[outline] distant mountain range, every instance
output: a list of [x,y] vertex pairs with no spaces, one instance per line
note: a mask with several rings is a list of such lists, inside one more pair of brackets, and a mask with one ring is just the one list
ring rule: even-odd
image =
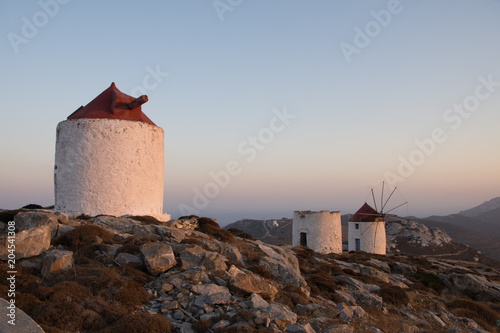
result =
[[422,219],[415,220],[429,227],[439,227],[444,229],[453,239],[456,242],[468,245],[480,251],[487,256],[500,262],[500,197],[497,197],[470,209],[461,211],[457,214],[453,214],[446,216],[432,216]]
[[[422,224],[429,228],[442,228],[453,240],[453,242],[463,244],[480,251],[484,255],[497,261],[500,261],[500,196],[471,209],[464,210],[457,214],[453,214],[446,216],[432,216],[425,218],[418,218],[410,217],[411,220]],[[292,219],[284,218],[264,221],[258,220],[251,220],[247,219],[238,221],[227,226],[226,228],[236,228],[244,231],[250,234],[255,238],[271,244],[282,245],[292,244]],[[347,221],[353,215],[347,214],[342,216],[342,225],[343,239],[347,241]]]
[[486,213],[500,209],[500,196],[485,202],[482,204],[470,209],[462,211],[459,212],[460,215],[463,215],[471,217],[478,217],[483,214]]

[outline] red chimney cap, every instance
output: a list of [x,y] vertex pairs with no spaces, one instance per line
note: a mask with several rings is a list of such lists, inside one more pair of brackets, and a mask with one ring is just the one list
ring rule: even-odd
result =
[[105,90],[89,103],[85,106],[82,106],[74,112],[67,118],[68,120],[79,119],[84,119],[88,118],[93,119],[118,119],[125,120],[140,121],[157,126],[142,112],[141,105],[148,101],[147,95],[143,95],[138,98],[135,98],[120,91],[113,82],[110,87]]

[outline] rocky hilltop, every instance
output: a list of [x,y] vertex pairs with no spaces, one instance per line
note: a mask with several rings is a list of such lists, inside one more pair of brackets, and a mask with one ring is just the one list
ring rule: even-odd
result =
[[[438,256],[450,259],[480,261],[487,264],[496,266],[500,268],[500,263],[485,256],[478,251],[468,246],[454,241],[443,228],[435,226],[427,226],[414,220],[403,221],[397,220],[392,220],[386,224],[387,242],[387,252],[411,255]],[[244,231],[248,233],[253,237],[264,242],[276,245],[292,245],[292,219],[283,218],[275,220],[258,220],[244,219],[228,225],[226,229],[236,228]],[[347,214],[341,216],[342,224],[342,237],[344,240],[344,249],[347,249],[347,223],[352,214]]]
[[[14,220],[16,231],[16,288],[15,301],[18,319],[26,313],[26,332],[103,332],[401,332],[500,332],[500,270],[482,263],[451,260],[444,257],[409,256],[395,253],[384,256],[355,253],[322,255],[303,247],[279,246],[264,243],[237,229],[226,230],[219,227],[216,220],[191,216],[165,223],[146,216],[115,217],[111,216],[75,217],[48,210],[0,211],[2,235]],[[4,235],[0,243],[2,294],[5,298],[10,287],[7,283],[8,242]],[[6,321],[0,321],[0,331],[6,331]]]

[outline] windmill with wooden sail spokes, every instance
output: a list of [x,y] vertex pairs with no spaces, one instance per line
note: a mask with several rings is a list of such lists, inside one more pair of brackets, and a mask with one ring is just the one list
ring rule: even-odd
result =
[[[400,203],[391,204],[391,198],[394,202],[394,195],[397,190],[401,199],[402,197],[396,187],[390,189],[390,186],[382,182],[381,186],[380,195],[376,194],[378,188],[372,188],[368,196],[371,196],[373,207],[365,201],[364,205],[349,219],[348,226],[348,247],[349,251],[361,251],[378,254],[386,255],[386,223],[397,220],[407,221],[390,213],[402,208],[407,205],[407,201]],[[386,189],[390,191],[389,196],[385,198],[383,194]],[[379,204],[377,204],[377,198],[381,198]]]

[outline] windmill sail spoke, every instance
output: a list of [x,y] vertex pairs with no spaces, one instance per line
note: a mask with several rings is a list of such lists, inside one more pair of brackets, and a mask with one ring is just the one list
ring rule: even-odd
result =
[[381,211],[383,211],[385,207],[394,193],[397,189],[397,187],[395,187],[388,198],[383,205],[381,209]]
[[371,192],[372,196],[375,207],[375,210],[378,211],[377,205],[376,202],[374,192],[372,187]]
[[405,202],[401,204],[386,212],[386,214],[404,205],[408,203],[406,202]]
[[365,229],[361,234],[362,235],[372,227],[376,222],[371,222],[369,226],[367,226],[369,227]]
[[401,233],[401,230],[399,230],[399,231],[393,228],[391,224],[392,223],[386,223],[386,225],[387,225],[393,230],[397,237],[398,235],[399,237],[399,233]]
[[[382,182],[381,200],[380,205],[381,203],[381,207],[382,206],[384,201],[383,202],[383,198],[384,190],[385,182]],[[382,207],[380,212],[382,215],[383,211],[383,207]]]
[[410,219],[406,219],[392,216],[385,216],[388,218],[400,221],[408,222],[409,220]]

